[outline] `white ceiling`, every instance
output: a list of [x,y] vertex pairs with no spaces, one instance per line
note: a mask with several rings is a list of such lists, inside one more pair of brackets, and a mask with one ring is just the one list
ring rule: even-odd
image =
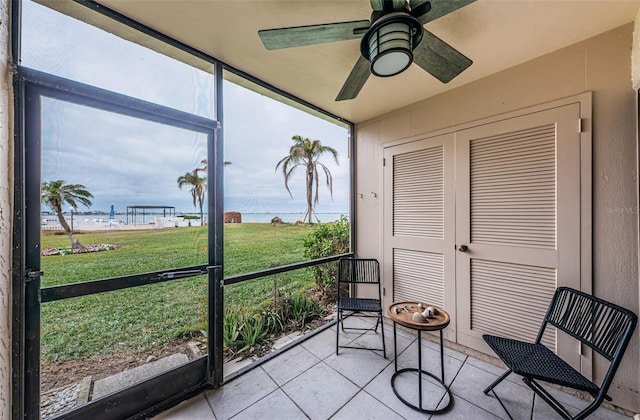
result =
[[640,5],[640,0],[480,0],[425,25],[426,28],[473,60],[473,65],[448,84],[443,84],[414,64],[402,74],[384,79],[371,76],[356,99],[339,103],[334,100],[359,55],[359,40],[355,40],[269,51],[265,49],[258,36],[258,30],[275,28],[368,19],[371,11],[369,0],[179,0],[163,1],[133,0],[98,0],[101,4],[210,55],[315,105],[353,122],[358,123],[484,77],[633,21]]

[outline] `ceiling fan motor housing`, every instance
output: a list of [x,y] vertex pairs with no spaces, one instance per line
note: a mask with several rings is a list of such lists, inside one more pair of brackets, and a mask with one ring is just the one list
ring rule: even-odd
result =
[[387,77],[395,75],[405,70],[413,62],[413,49],[422,41],[423,31],[421,23],[407,12],[392,12],[382,16],[375,21],[364,36],[361,43],[361,52],[364,58],[370,61],[370,70],[372,74],[382,77]]

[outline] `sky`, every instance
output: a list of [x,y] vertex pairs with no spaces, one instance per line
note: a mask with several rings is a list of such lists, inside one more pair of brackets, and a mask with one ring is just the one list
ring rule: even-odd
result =
[[[206,157],[206,138],[198,133],[55,100],[44,97],[42,124],[42,181],[61,179],[70,184],[84,184],[94,197],[92,207],[76,209],[108,212],[111,204],[121,213],[130,205],[160,205],[175,206],[178,212],[195,212],[189,188],[178,189],[177,178],[200,166],[200,161]],[[296,171],[289,183],[293,197],[285,190],[282,172],[275,170],[277,162],[287,155],[294,135],[316,139],[338,151],[339,165],[328,154],[321,160],[333,175],[333,198],[325,186],[324,176],[320,182],[320,202],[316,212],[347,213],[349,208],[349,188],[348,133],[347,129],[225,81],[224,160],[232,163],[225,167],[225,210],[247,213],[293,213],[306,211],[304,171]],[[22,65],[77,81],[209,118],[214,116],[213,100],[214,80],[212,75],[109,34],[26,0],[23,14]]]

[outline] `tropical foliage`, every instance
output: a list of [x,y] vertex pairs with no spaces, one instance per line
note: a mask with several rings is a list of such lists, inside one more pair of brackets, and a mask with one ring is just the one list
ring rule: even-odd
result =
[[[208,171],[208,159],[205,158],[200,161],[200,166],[191,171],[184,174],[177,179],[178,185],[180,189],[185,186],[190,186],[191,188],[189,191],[192,196],[194,207],[199,206],[201,227],[204,224],[203,209],[205,195],[208,188],[206,175]],[[224,166],[230,165],[232,163],[225,160]],[[203,176],[199,175],[203,172]]]
[[[202,166],[196,169],[197,171],[207,173],[208,169],[208,159],[204,158],[206,159],[202,159],[200,163]],[[223,164],[225,166],[231,165],[231,162],[229,161],[224,161]]]
[[177,179],[178,186],[181,190],[185,186],[189,186],[191,187],[189,191],[192,197],[194,208],[198,205],[200,212],[200,222],[203,226],[203,212],[204,196],[207,188],[206,183],[206,177],[200,177],[199,173],[200,169],[198,168],[190,172],[187,172]]
[[[347,216],[341,216],[341,218],[333,223],[326,223],[318,225],[315,229],[304,238],[304,243],[305,249],[304,254],[305,258],[312,260],[341,254],[349,252],[350,244],[350,224]],[[316,285],[330,295],[334,291],[335,281],[337,274],[337,266],[333,263],[328,263],[311,267],[311,269]]]
[[[276,172],[281,166],[284,179],[285,187],[291,196],[293,196],[289,187],[289,182],[296,168],[301,167],[305,170],[306,176],[306,193],[307,209],[303,220],[312,223],[312,216],[314,213],[314,204],[318,204],[319,200],[319,183],[320,179],[319,170],[320,168],[324,173],[327,186],[332,196],[332,175],[328,168],[318,160],[325,154],[330,154],[338,165],[338,152],[331,147],[322,145],[321,140],[314,140],[298,135],[291,137],[294,144],[289,150],[289,154],[280,160],[276,166]],[[315,220],[319,221],[317,215]]]
[[76,209],[81,204],[87,207],[91,207],[93,195],[88,191],[84,185],[78,184],[65,184],[65,180],[55,180],[53,181],[43,181],[41,184],[41,202],[51,208],[56,214],[62,227],[69,238],[71,242],[71,248],[74,250],[78,249],[85,250],[85,247],[75,238],[73,233],[63,214],[63,207],[67,204]]

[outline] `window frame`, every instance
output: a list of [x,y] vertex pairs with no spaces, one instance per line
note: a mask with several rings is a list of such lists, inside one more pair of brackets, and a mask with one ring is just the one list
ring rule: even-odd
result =
[[[160,409],[174,405],[208,388],[220,386],[223,382],[222,334],[224,309],[223,286],[334,261],[342,257],[355,255],[355,185],[354,124],[232,66],[126,17],[91,0],[73,0],[79,4],[106,18],[125,25],[153,38],[161,45],[167,45],[213,65],[215,81],[214,103],[216,127],[214,146],[209,148],[208,157],[210,162],[208,178],[214,180],[216,194],[208,200],[210,219],[218,228],[209,230],[209,264],[194,268],[209,271],[209,304],[208,319],[212,332],[209,336],[209,354],[190,362],[188,371],[172,370],[133,387],[127,388],[102,400],[104,404],[90,404],[65,414],[65,418],[85,418],[89,415],[103,414],[107,408],[112,415],[116,405],[128,416],[139,417],[155,413]],[[348,130],[350,251],[345,254],[223,278],[223,181],[224,166],[223,157],[224,133],[224,103],[223,80],[225,71],[256,85],[271,98],[294,106],[306,112],[345,126]],[[60,291],[53,288],[25,287],[35,279],[39,286],[38,269],[29,275],[26,269],[27,254],[35,252],[24,247],[28,230],[41,226],[25,219],[27,180],[25,168],[25,138],[27,114],[33,111],[28,99],[28,87],[47,80],[64,79],[20,67],[21,29],[21,0],[11,2],[11,30],[12,64],[16,70],[13,76],[14,105],[13,109],[14,153],[12,259],[12,416],[23,419],[28,413],[28,406],[39,408],[39,388],[35,398],[30,393],[27,386],[37,372],[39,385],[39,353],[37,363],[27,361],[27,350],[33,338],[25,321],[25,313],[35,310],[26,304],[29,294],[37,303],[41,298],[50,299]],[[172,396],[149,399],[168,383],[180,384],[181,392]],[[183,379],[200,378],[200,386],[185,389]],[[226,378],[230,380],[268,360],[265,359]],[[126,96],[92,87],[113,98]],[[95,283],[93,291],[107,285]],[[148,284],[148,280],[138,280],[142,284]],[[132,405],[131,400],[143,403]],[[159,105],[151,104],[161,108],[171,109]],[[287,347],[273,354],[286,351]],[[73,85],[81,83],[69,81]]]
[[[40,175],[41,97],[51,98],[202,133],[207,135],[208,159],[216,164],[209,167],[209,180],[222,165],[221,144],[217,137],[219,124],[212,120],[22,67],[17,72],[19,95],[23,100],[21,141],[16,146],[16,160],[21,161],[21,171],[15,174],[16,189],[21,191],[21,206],[16,208],[14,223],[14,261],[18,270],[14,271],[14,290],[25,290],[15,301],[18,311],[15,316],[21,319],[20,339],[16,344],[21,360],[14,360],[14,377],[20,377],[21,388],[17,408],[23,410],[19,417],[30,417],[39,412],[40,398],[40,304],[70,298],[208,274],[208,325],[214,325],[215,314],[222,311],[222,247],[215,244],[222,239],[219,233],[223,228],[222,190],[208,189],[208,212],[209,216],[207,264],[171,269],[150,273],[140,273],[123,277],[87,281],[75,284],[40,288]],[[214,363],[222,349],[221,336],[214,333],[209,336],[208,354],[151,379],[132,386],[65,414],[69,418],[85,418],[109,411],[118,417],[126,417],[149,408],[199,391],[206,385],[216,383],[222,376],[221,367]]]

